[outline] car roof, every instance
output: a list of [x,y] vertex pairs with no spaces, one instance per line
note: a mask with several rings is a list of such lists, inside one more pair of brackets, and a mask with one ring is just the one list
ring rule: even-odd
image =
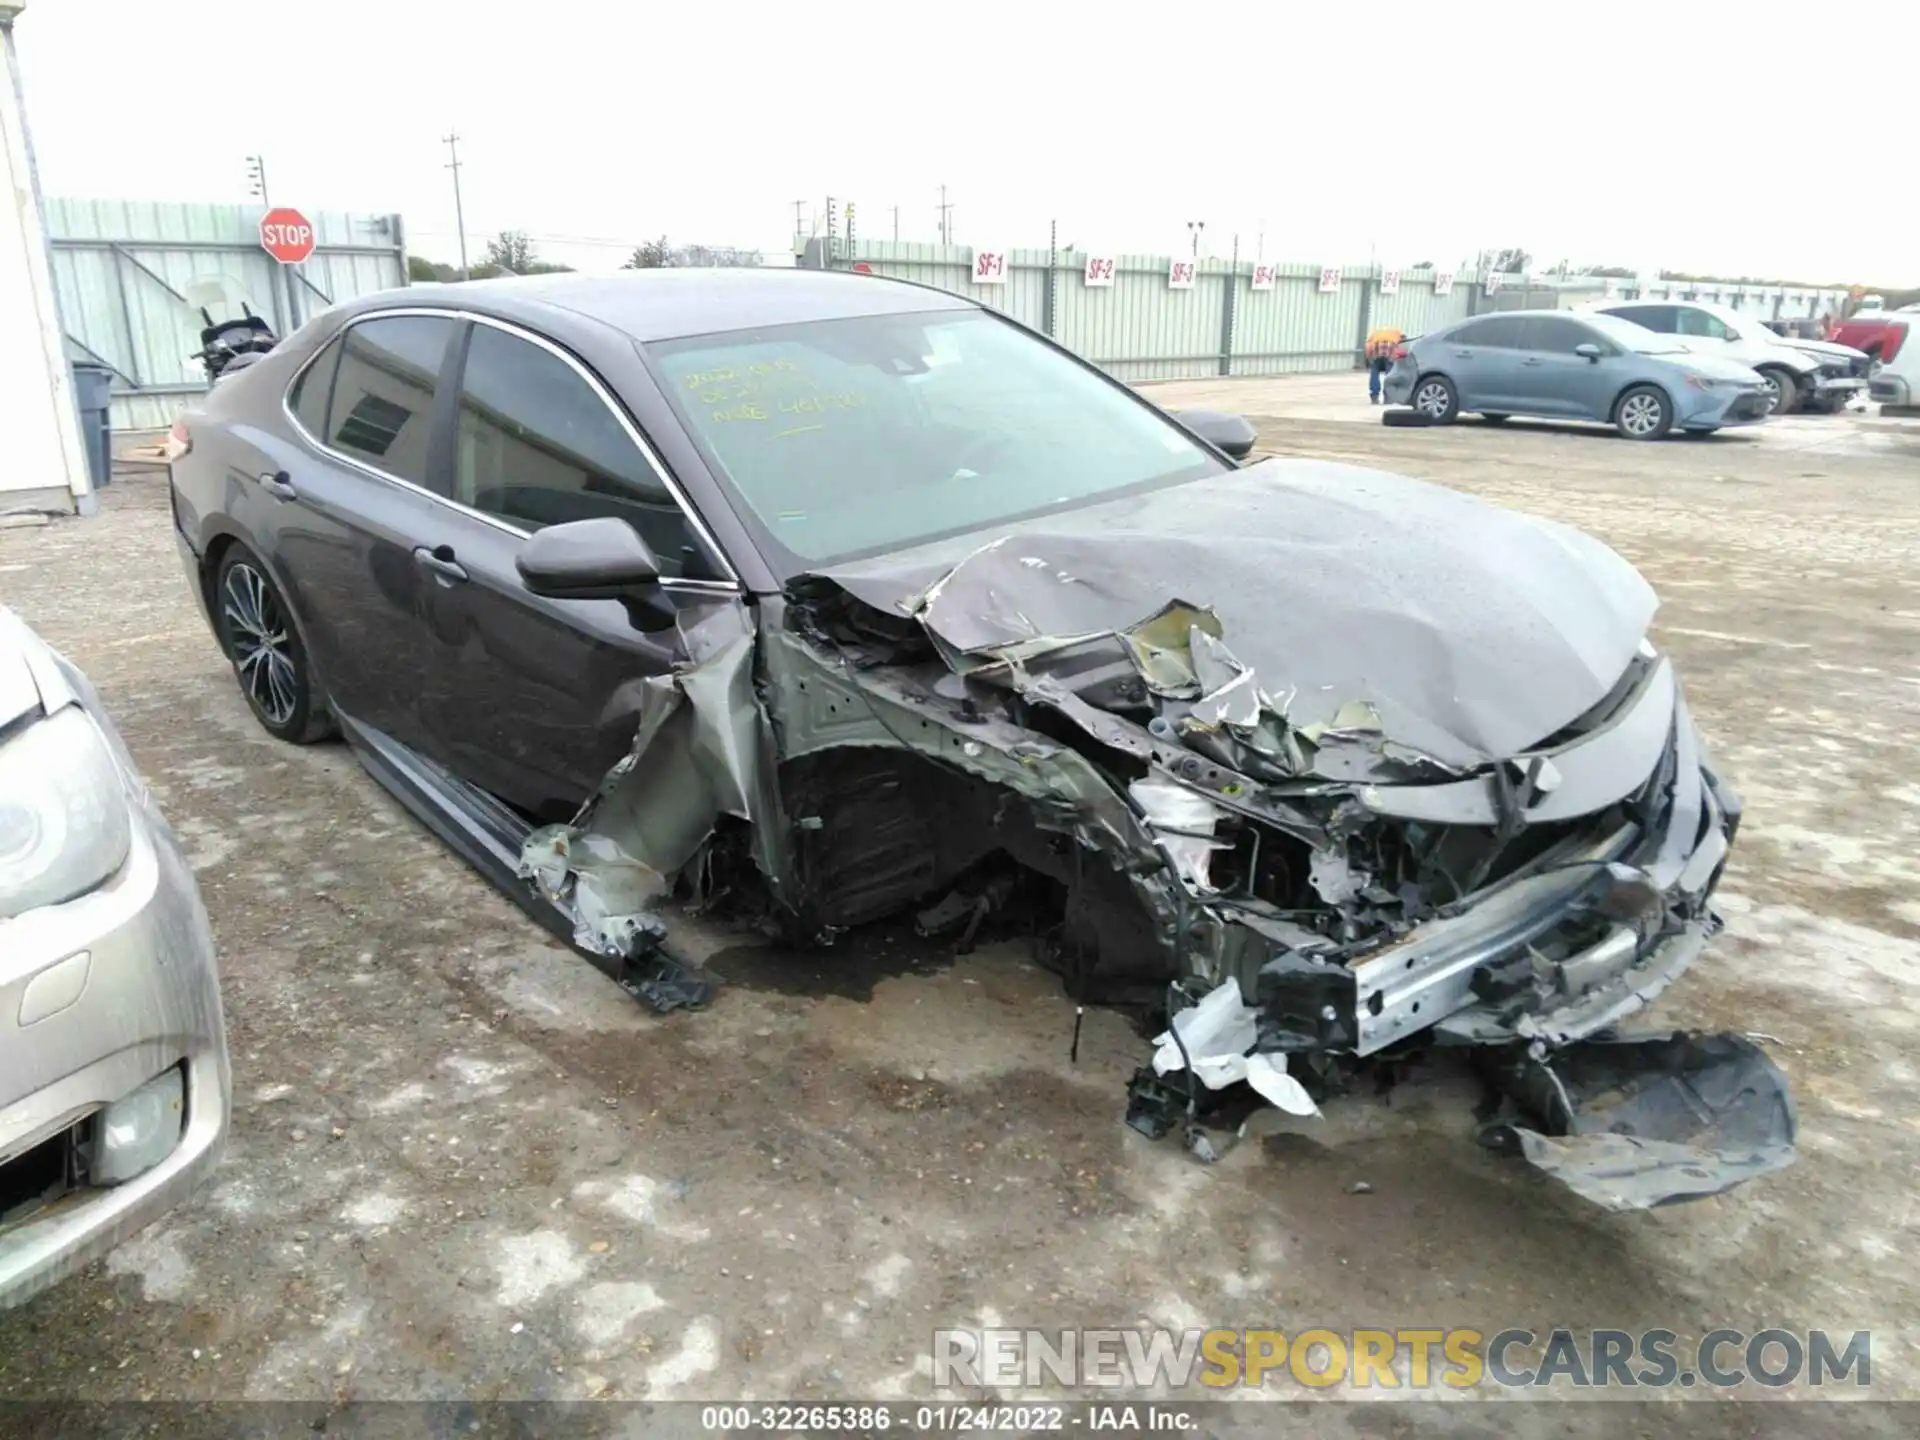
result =
[[[542,312],[564,311],[591,318],[642,343],[756,327],[865,316],[979,308],[973,301],[944,291],[870,275],[795,267],[670,267],[594,275],[567,273],[477,281],[436,288],[433,298],[513,319],[537,322]],[[384,293],[359,312],[419,304],[419,296],[403,289]]]

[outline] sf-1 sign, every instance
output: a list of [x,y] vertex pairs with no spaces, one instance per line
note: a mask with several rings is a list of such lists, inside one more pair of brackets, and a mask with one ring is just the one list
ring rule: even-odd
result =
[[300,264],[310,258],[316,247],[316,236],[313,226],[302,213],[295,209],[280,207],[269,210],[261,219],[259,229],[261,245],[275,260],[284,265]]
[[1004,285],[1006,281],[1006,251],[975,250],[972,278],[974,283],[982,285]]

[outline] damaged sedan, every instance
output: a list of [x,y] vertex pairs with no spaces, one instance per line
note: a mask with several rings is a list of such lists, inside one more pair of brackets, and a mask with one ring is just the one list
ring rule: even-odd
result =
[[1164,412],[1044,338],[960,296],[832,271],[661,271],[602,278],[561,275],[370,297],[328,311],[221,386],[175,430],[174,514],[189,578],[262,726],[294,743],[342,732],[371,773],[463,856],[655,1009],[705,1004],[716,979],[677,957],[668,901],[690,898],[806,946],[902,912],[959,942],[1018,912],[1075,1002],[1132,1006],[1164,1030],[1127,1096],[1128,1122],[1210,1154],[1224,1101],[1249,1092],[1299,1114],[1381,1065],[1444,1052],[1471,1060],[1488,1085],[1484,1133],[1601,1206],[1627,1209],[1720,1190],[1791,1161],[1795,1115],[1780,1072],[1748,1038],[1626,1029],[1699,955],[1719,926],[1711,904],[1741,807],[1701,743],[1670,663],[1647,639],[1656,597],[1626,561],[1585,534],[1409,479],[1312,459],[1246,460],[1254,435],[1236,416]]

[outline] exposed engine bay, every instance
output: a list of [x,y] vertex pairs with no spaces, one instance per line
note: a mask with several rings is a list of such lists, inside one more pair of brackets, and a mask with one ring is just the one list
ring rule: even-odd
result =
[[[1147,495],[962,550],[938,545],[803,574],[778,597],[700,597],[677,612],[684,664],[650,690],[633,750],[571,824],[534,832],[521,872],[571,917],[583,948],[650,971],[654,998],[698,994],[661,965],[673,948],[659,905],[675,890],[727,896],[787,935],[814,944],[881,917],[917,909],[922,931],[961,939],[1010,904],[1042,916],[1046,956],[1072,999],[1164,1013],[1166,1028],[1129,1089],[1128,1122],[1148,1136],[1179,1129],[1204,1159],[1208,1117],[1236,1086],[1302,1115],[1368,1065],[1420,1047],[1470,1050],[1488,1084],[1487,1136],[1606,1208],[1635,1208],[1716,1191],[1791,1162],[1795,1120],[1783,1077],[1743,1036],[1625,1035],[1617,1028],[1690,966],[1719,925],[1710,905],[1741,807],[1704,752],[1669,663],[1644,640],[1654,597],[1627,563],[1586,536],[1372,472],[1268,462],[1206,497]],[[1400,536],[1444,523],[1500,559],[1450,567]]]

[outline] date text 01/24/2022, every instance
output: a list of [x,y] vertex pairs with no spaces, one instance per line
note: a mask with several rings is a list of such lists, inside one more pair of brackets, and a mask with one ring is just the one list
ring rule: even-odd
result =
[[1027,1434],[1076,1430],[1125,1434],[1188,1431],[1198,1422],[1186,1412],[1171,1406],[1115,1404],[1025,1404],[1021,1405],[971,1404],[908,1405],[814,1403],[808,1404],[710,1405],[702,1408],[701,1427],[708,1432],[821,1433],[875,1434],[897,1430],[904,1434]]

